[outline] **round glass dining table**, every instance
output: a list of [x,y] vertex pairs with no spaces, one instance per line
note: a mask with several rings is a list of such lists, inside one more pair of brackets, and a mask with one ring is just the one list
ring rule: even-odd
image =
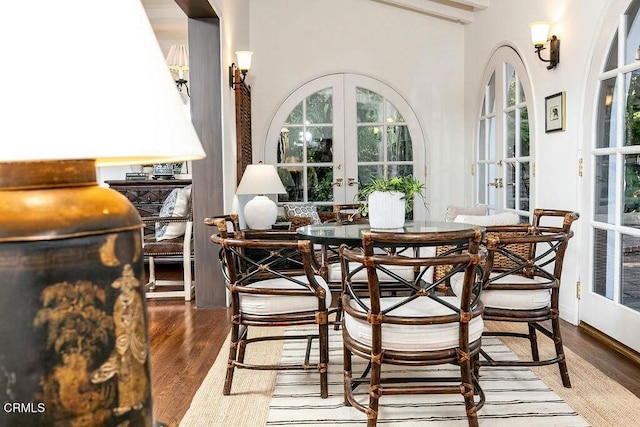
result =
[[[335,223],[324,223],[304,226],[297,229],[297,234],[302,238],[310,240],[313,243],[332,246],[337,246],[344,244],[351,246],[358,246],[362,243],[362,230],[373,230],[368,223],[349,223],[345,224]],[[471,224],[439,221],[407,221],[403,227],[391,229],[374,229],[375,231],[396,233],[409,232],[442,232],[468,230],[479,227]]]

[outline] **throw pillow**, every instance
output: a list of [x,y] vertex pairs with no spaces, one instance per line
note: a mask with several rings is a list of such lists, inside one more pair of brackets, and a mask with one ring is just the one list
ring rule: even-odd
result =
[[[189,214],[190,206],[190,201],[191,185],[181,188],[177,188],[173,190],[165,200],[159,214],[160,217],[185,217]],[[186,228],[186,222],[170,222],[166,223],[160,222],[156,222],[156,241],[173,239],[184,235]]]
[[291,203],[289,204],[284,204],[284,208],[287,218],[296,217],[309,217],[313,219],[313,223],[316,224],[322,223],[318,213],[317,208],[314,204],[310,203]]
[[469,215],[459,215],[455,218],[454,222],[471,224],[475,225],[484,226],[509,225],[514,225],[520,223],[520,216],[514,212],[504,212],[493,215],[483,215],[479,216]]
[[479,204],[474,207],[468,207],[452,205],[447,206],[447,210],[445,216],[445,221],[452,222],[459,215],[473,215],[478,216],[483,215],[487,215],[488,210],[488,206],[484,204]]

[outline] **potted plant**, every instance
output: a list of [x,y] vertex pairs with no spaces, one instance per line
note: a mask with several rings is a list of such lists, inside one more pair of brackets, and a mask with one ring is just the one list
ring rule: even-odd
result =
[[426,185],[411,175],[401,177],[384,178],[374,178],[368,183],[361,187],[356,196],[357,200],[365,204],[360,212],[363,216],[368,215],[371,228],[401,228],[404,224],[406,213],[411,212],[413,208],[414,196],[419,195],[424,198],[423,192]]

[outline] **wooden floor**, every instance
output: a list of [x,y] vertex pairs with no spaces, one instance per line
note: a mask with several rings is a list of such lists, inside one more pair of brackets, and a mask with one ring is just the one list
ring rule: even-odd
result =
[[[229,330],[228,314],[226,309],[196,309],[194,304],[179,300],[147,301],[151,351],[151,363],[154,411],[157,420],[170,426],[176,426],[188,408],[194,395],[217,356]],[[627,388],[640,397],[640,367],[607,347],[576,327],[565,322],[562,326],[563,338],[566,346],[597,367],[607,375]],[[222,354],[226,355],[226,349],[222,349]]]

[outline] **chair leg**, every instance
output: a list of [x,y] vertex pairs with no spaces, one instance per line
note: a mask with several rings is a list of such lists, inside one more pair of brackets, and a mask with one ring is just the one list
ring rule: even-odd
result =
[[223,395],[229,395],[231,389],[234,372],[234,369],[237,355],[237,351],[239,339],[239,335],[240,325],[235,323],[232,325],[231,332],[228,363],[223,391]]
[[377,421],[379,406],[379,400],[381,393],[380,387],[381,385],[381,362],[382,354],[380,353],[371,357],[376,360],[371,362],[371,366],[369,396],[369,405],[366,412],[367,416],[367,427],[374,427],[377,425]]
[[558,318],[557,316],[551,319],[553,333],[552,338],[555,346],[556,354],[559,360],[558,365],[563,386],[567,388],[571,388],[571,384],[566,361],[566,357],[564,352],[560,328],[559,316]]
[[472,371],[471,360],[467,358],[466,360],[459,362],[462,383],[461,386],[461,393],[464,399],[466,412],[469,426],[472,427],[478,427],[477,410],[474,398],[474,391]]
[[155,269],[154,257],[149,255],[148,259],[149,265],[149,276],[148,289],[153,290],[156,288],[156,284]]
[[237,353],[236,360],[240,363],[244,363],[245,356],[246,352],[246,348],[247,344],[245,340],[240,339],[238,340]]
[[532,360],[536,361],[540,361],[537,340],[536,330],[534,326],[530,323],[528,323],[529,337],[531,348]]
[[329,362],[328,341],[328,323],[324,323],[319,325],[319,339],[320,365],[319,363],[320,378],[321,398],[328,398],[328,366]]
[[334,330],[339,330],[341,325],[342,315],[343,315],[342,310],[342,297],[341,294],[339,298],[338,298],[336,314],[336,318],[334,326]]
[[352,384],[351,385],[352,371],[352,356],[350,350],[348,350],[346,346],[343,345],[343,370],[344,398],[344,402],[345,406],[352,406],[348,399],[349,394],[350,395]]
[[183,254],[183,277],[184,295],[185,301],[190,301],[192,298],[192,280],[191,257],[191,241],[190,237],[192,233],[192,229],[193,225],[191,221],[186,223],[185,238]]

